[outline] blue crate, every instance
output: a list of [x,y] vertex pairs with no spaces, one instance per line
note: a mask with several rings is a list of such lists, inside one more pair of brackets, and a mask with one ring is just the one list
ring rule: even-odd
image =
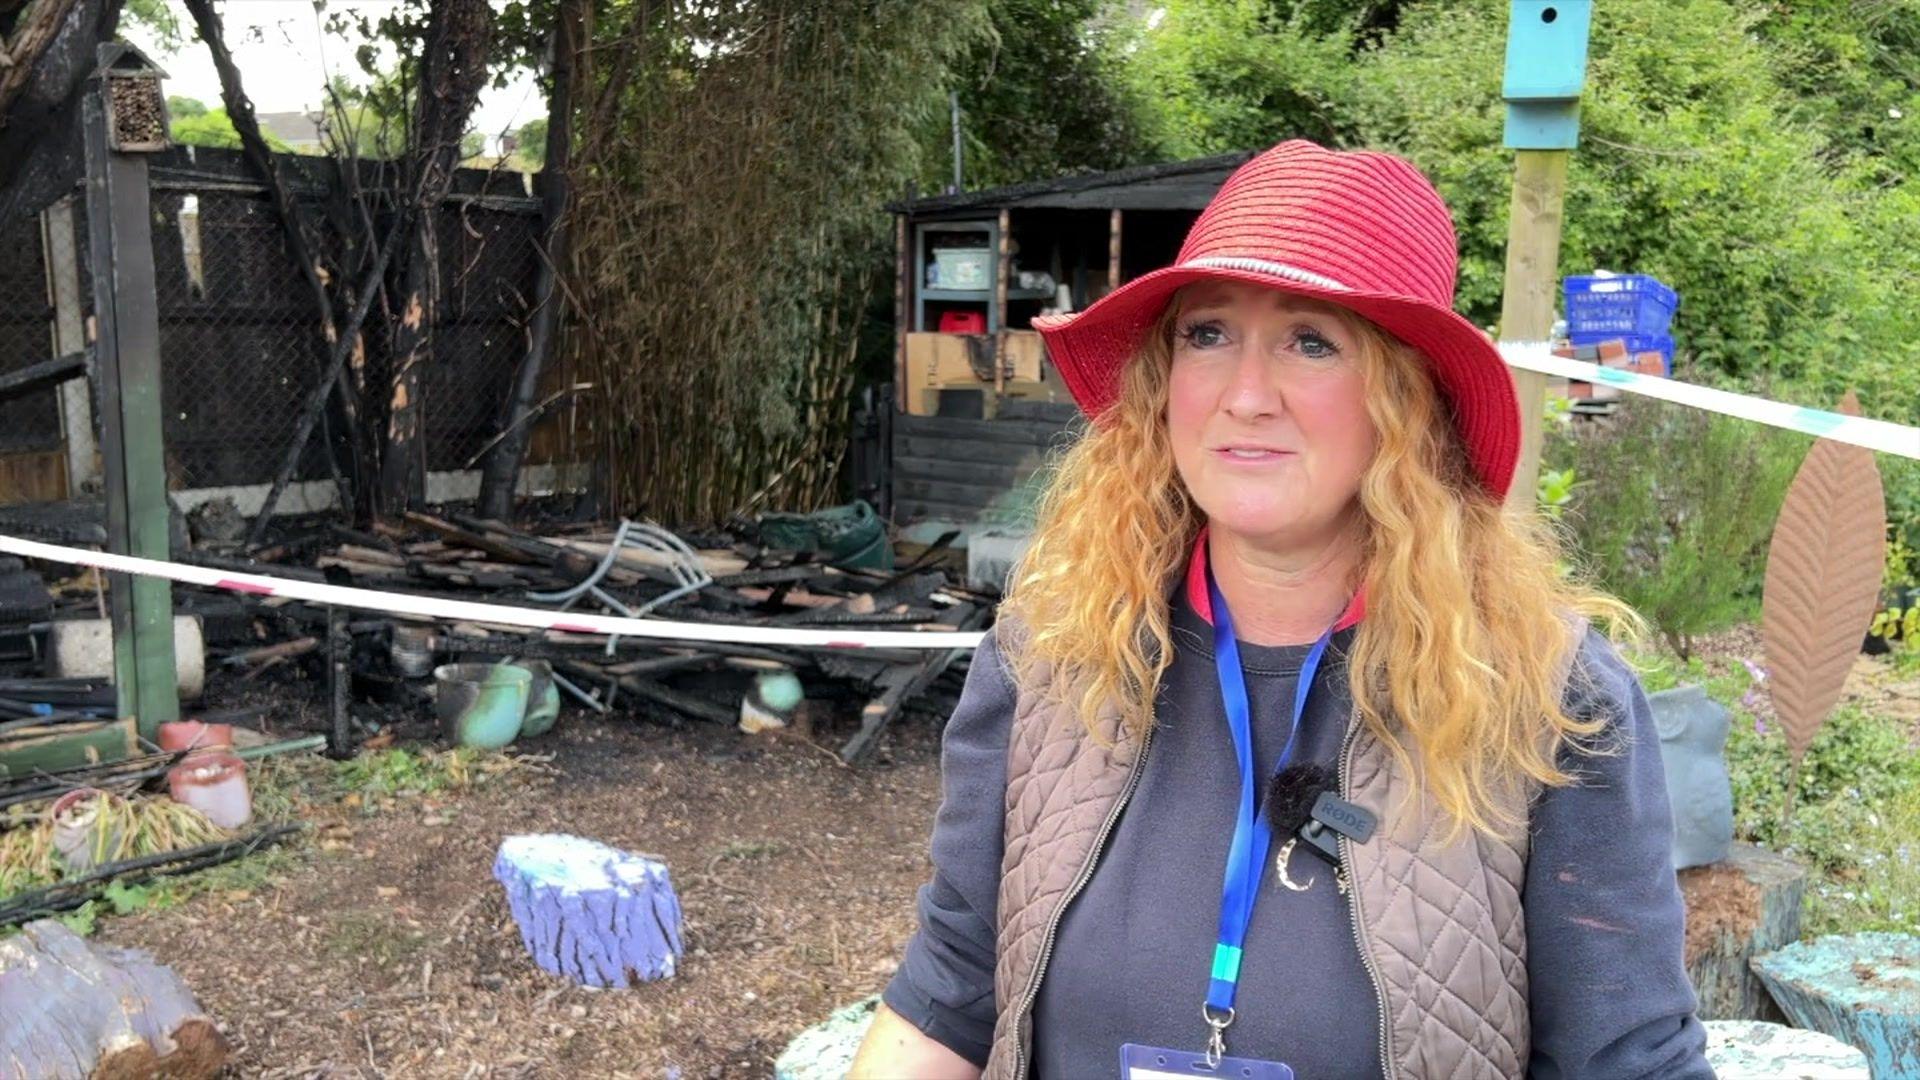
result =
[[[1667,335],[1679,295],[1671,288],[1648,275],[1623,275],[1608,277],[1576,275],[1566,277],[1563,286],[1567,323],[1571,339],[1607,340],[1626,335]],[[1595,339],[1597,333],[1608,337]]]
[[1645,335],[1602,332],[1570,333],[1568,340],[1574,346],[1592,346],[1613,341],[1623,341],[1630,355],[1636,355],[1641,352],[1656,351],[1662,353],[1664,374],[1671,378],[1674,347],[1673,337],[1666,334],[1653,334]]

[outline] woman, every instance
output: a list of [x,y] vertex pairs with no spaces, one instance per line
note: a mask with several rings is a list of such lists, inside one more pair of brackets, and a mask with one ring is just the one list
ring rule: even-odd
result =
[[1682,959],[1683,910],[1669,859],[1670,822],[1655,731],[1636,679],[1587,619],[1631,627],[1629,610],[1567,579],[1536,516],[1502,513],[1521,438],[1511,378],[1488,339],[1451,310],[1457,259],[1449,214],[1433,187],[1404,160],[1290,141],[1239,168],[1195,223],[1176,265],[1137,279],[1079,314],[1043,324],[1049,354],[1094,426],[1063,459],[991,640],[981,647],[943,741],[944,793],[915,935],[853,1070],[862,1077],[1285,1075],[1276,1062],[1303,1078],[1711,1077]]

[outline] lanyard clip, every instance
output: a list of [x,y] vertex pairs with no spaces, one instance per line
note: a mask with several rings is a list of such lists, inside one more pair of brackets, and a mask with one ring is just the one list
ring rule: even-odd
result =
[[1210,1004],[1203,1004],[1202,1015],[1210,1030],[1208,1044],[1205,1055],[1206,1066],[1210,1069],[1217,1068],[1225,1055],[1224,1033],[1235,1017],[1235,1009],[1230,1006],[1219,1012]]

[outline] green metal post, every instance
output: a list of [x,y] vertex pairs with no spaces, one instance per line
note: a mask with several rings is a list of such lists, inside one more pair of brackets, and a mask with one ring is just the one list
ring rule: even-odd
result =
[[[108,545],[111,552],[156,559],[170,558],[162,418],[161,375],[147,160],[143,152],[165,145],[164,97],[159,98],[158,138],[153,137],[152,99],[160,95],[159,70],[128,45],[104,44],[99,47],[99,68],[84,101],[87,203],[96,330],[95,357],[105,475]],[[135,716],[140,735],[153,740],[159,724],[179,718],[170,584],[166,580],[117,574],[109,576],[119,714]]]

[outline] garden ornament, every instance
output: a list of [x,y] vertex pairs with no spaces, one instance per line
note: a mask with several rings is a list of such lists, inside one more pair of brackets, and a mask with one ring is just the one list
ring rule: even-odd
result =
[[1724,749],[1730,726],[1730,713],[1698,686],[1684,686],[1649,695],[1659,740],[1674,824],[1672,855],[1675,870],[1722,861],[1730,851],[1733,835],[1733,800]]
[[[1763,595],[1762,632],[1774,708],[1797,772],[1808,746],[1837,701],[1877,606],[1884,565],[1886,522],[1884,495],[1872,450],[1821,439],[1812,446],[1789,487],[1770,545]],[[1850,390],[1837,408],[1844,415],[1859,415],[1858,401]]]

